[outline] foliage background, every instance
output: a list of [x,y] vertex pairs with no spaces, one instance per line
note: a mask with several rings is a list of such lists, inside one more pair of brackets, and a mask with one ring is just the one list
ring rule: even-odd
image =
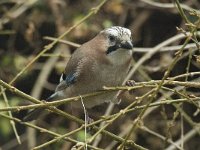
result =
[[[0,79],[8,83],[29,63],[44,49],[46,45],[53,42],[46,37],[57,37],[61,35],[84,17],[103,1],[97,0],[87,0],[83,1],[75,0],[21,0],[17,1],[13,0],[0,0]],[[187,0],[181,1],[182,6],[190,9],[183,9],[187,19],[181,16],[181,12],[171,0],[161,0],[156,2],[144,0],[107,0],[97,12],[86,19],[62,39],[81,44],[93,38],[98,32],[107,27],[115,25],[123,26],[128,28],[132,31],[135,49],[134,56],[133,56],[136,63],[155,46],[172,37],[179,34],[186,35],[186,38],[178,39],[174,40],[169,46],[173,48],[178,45],[182,45],[187,37],[186,32],[198,32],[199,28],[199,15],[200,3],[196,0]],[[125,137],[130,133],[129,139],[133,140],[137,144],[147,148],[156,150],[165,149],[182,149],[193,150],[200,149],[199,104],[199,100],[191,103],[190,98],[199,98],[199,88],[185,88],[175,84],[167,86],[171,91],[158,92],[154,102],[160,99],[166,99],[173,100],[188,97],[188,101],[183,103],[160,105],[157,107],[149,107],[144,117],[139,121],[134,132],[130,132],[130,128],[135,120],[139,115],[141,110],[136,110],[121,116],[105,129],[121,137]],[[76,48],[75,46],[58,42],[27,69],[12,85],[18,89],[38,99],[46,99],[54,90],[67,61]],[[198,36],[191,35],[188,43],[195,43],[195,46],[188,48],[181,53],[179,58],[170,71],[169,68],[177,55],[177,50],[170,50],[170,47],[164,52],[158,51],[144,62],[131,77],[136,83],[145,82],[146,85],[152,80],[161,80],[168,69],[170,72],[169,76],[171,77],[190,72],[197,72],[197,76],[191,76],[179,79],[186,84],[189,81],[199,82],[198,72],[200,67],[199,62],[199,40]],[[27,125],[15,124],[22,143],[21,145],[18,144],[12,127],[9,120],[0,115],[0,149],[4,150],[13,149],[29,149],[33,147],[44,143],[54,138],[48,134],[39,132],[38,130],[30,130]],[[75,122],[52,113],[51,114],[38,116],[37,125],[52,131],[62,134],[75,130],[79,125]],[[125,94],[123,100],[120,105],[116,105],[112,110],[112,114],[117,113],[147,93],[151,88],[142,87]],[[6,95],[10,106],[18,106],[30,104],[30,102],[16,94],[6,90]],[[120,144],[114,142],[113,138],[104,135],[96,146],[103,149],[116,149]],[[89,114],[94,120],[98,120],[104,114],[107,109],[108,103],[89,110]],[[59,140],[59,141],[47,146],[42,149],[70,149],[76,143]],[[83,110],[74,110],[68,105],[60,108],[79,118],[84,118]],[[84,139],[84,131],[82,130],[69,136],[80,141]],[[13,116],[17,118],[21,118],[26,114],[27,110],[17,112],[12,112]],[[134,106],[145,105],[149,100],[148,96]],[[0,108],[5,108],[6,106],[1,92],[0,103]],[[180,147],[176,148],[172,147],[179,142]],[[91,131],[88,136],[92,136],[95,132]],[[191,7],[196,11],[192,15]],[[142,48],[146,52],[141,52],[138,48]]]

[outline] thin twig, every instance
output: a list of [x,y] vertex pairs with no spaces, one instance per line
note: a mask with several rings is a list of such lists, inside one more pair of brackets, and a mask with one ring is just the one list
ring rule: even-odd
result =
[[[34,103],[42,104],[42,102],[34,98],[27,94],[26,94],[12,86],[6,83],[1,80],[0,81],[0,85],[1,85],[5,88],[18,95]],[[69,114],[58,109],[54,107],[49,107],[48,109],[55,113],[59,114],[59,115],[76,122],[83,125],[84,121],[76,117]],[[113,138],[115,140],[121,143],[122,142],[124,141],[123,138],[119,137],[112,133],[105,130],[102,130],[102,133]],[[127,145],[133,148],[138,147],[136,146],[142,147],[138,145],[133,142],[134,141],[129,141],[129,143],[127,143]],[[93,128],[95,131],[99,131],[100,130],[97,126],[93,126]],[[78,98],[80,98],[79,96]]]
[[50,145],[51,144],[66,138],[66,137],[70,137],[69,136],[74,134],[75,133],[76,133],[84,128],[84,126],[83,126],[79,127],[79,128],[67,133],[63,135],[61,135],[55,138],[54,139],[44,143],[40,145],[33,148],[35,150],[37,150],[45,147]]
[[[65,104],[68,102],[70,102],[80,100],[80,96],[76,96],[74,97],[68,98],[60,100],[56,100],[51,102],[34,101],[37,99],[32,100],[34,99],[31,96],[31,101],[38,104],[34,104],[25,106],[17,106],[1,108],[0,111],[17,111],[36,108],[42,108],[40,107],[46,108],[50,106],[56,106],[60,105]],[[147,82],[141,82],[135,83],[135,86],[131,87],[130,86],[114,87],[105,87],[104,90],[97,92],[86,94],[82,95],[83,98],[90,97],[102,94],[106,92],[121,90],[131,90],[139,88],[148,87],[152,87],[148,85],[152,85],[153,88],[154,86],[155,87],[162,82],[161,80],[153,81],[154,80]],[[176,81],[164,80],[163,86],[164,85],[172,85],[189,87],[200,88],[200,83],[198,82],[186,82]],[[4,86],[8,88],[8,85],[11,90],[15,90],[16,94],[25,98],[27,98],[25,94],[14,88],[14,89],[8,84],[7,84],[1,80],[0,81],[0,85]],[[28,97],[30,98],[29,95]]]
[[[21,140],[16,128],[15,123],[14,121],[10,120],[11,125],[12,127],[17,140],[18,144],[21,144]],[[10,106],[8,102],[7,96],[6,95],[4,91],[3,94],[3,98],[5,102],[7,108],[8,107]],[[12,118],[13,117],[11,111],[8,111],[9,116]],[[0,87],[2,92],[4,88],[1,86]]]
[[[12,117],[11,119],[11,117],[4,114],[0,113],[0,117],[3,117],[7,119],[12,120],[23,125],[25,125],[35,129],[38,130],[43,133],[47,133],[55,137],[59,137],[63,136],[57,133],[46,129],[35,125],[27,122],[23,122],[19,119]],[[62,139],[75,143],[78,143],[79,141],[73,139],[68,137],[66,137]],[[94,147],[90,145],[88,145],[88,147],[96,150],[99,150],[99,148]]]
[[[163,47],[158,50],[160,52],[176,51],[177,51],[184,45],[178,45],[174,46],[167,46]],[[151,51],[152,51],[153,47],[144,48],[138,47],[134,47],[133,51],[136,52],[145,53]],[[77,48],[81,46],[81,45],[70,41],[64,40],[59,40],[60,43],[66,44]],[[186,50],[192,48],[197,48],[196,43],[191,43],[187,44],[184,48],[184,50]],[[58,38],[55,38],[46,36],[43,38],[51,41],[54,41]],[[51,56],[53,55],[49,55],[49,53],[47,56]],[[43,56],[46,56],[45,53]],[[200,44],[199,41],[198,44]],[[61,56],[59,55],[58,55],[59,57]],[[69,56],[64,56],[67,57]],[[57,56],[56,54],[55,56]]]
[[[139,0],[150,5],[157,7],[164,8],[168,8],[166,9],[171,8],[175,8],[175,5],[172,3],[162,3],[150,0]],[[184,9],[188,11],[192,11],[191,12],[195,10],[196,12],[200,13],[200,11],[196,9],[194,9],[190,7],[189,6],[184,4],[180,4],[180,6]]]
[[33,63],[45,53],[58,43],[60,39],[64,38],[67,34],[68,34],[74,29],[86,20],[93,15],[97,13],[107,0],[102,0],[99,5],[91,9],[89,13],[81,19],[75,24],[72,26],[66,31],[61,35],[54,41],[51,41],[53,42],[45,46],[43,50],[36,56],[21,70],[9,83],[11,85],[28,69]]
[[153,131],[145,126],[140,126],[140,130],[141,129],[159,138],[164,141],[165,141],[165,140],[169,143],[173,145],[175,147],[179,149],[181,149],[181,148],[178,144],[174,143],[171,139],[167,139],[167,140],[165,139],[167,138]]
[[[110,103],[107,108],[105,114],[103,116],[105,117],[110,115],[114,107],[114,104],[112,103]],[[102,138],[102,136],[100,133],[96,138],[92,145],[94,146],[98,146],[98,145]],[[101,122],[100,127],[99,125],[100,128],[104,126],[106,122]]]
[[82,96],[80,94],[81,103],[83,107],[85,119],[84,130],[84,132],[85,136],[84,134],[85,138],[84,136],[85,140],[85,149],[87,150],[88,149],[87,146],[88,145],[87,142],[87,123],[88,115],[84,104]]
[[[182,48],[180,49],[176,55],[176,56],[173,60],[173,61],[165,72],[165,73],[161,81],[155,89],[154,93],[151,95],[149,95],[149,100],[146,108],[144,108],[138,116],[133,123],[133,125],[130,131],[127,135],[124,141],[119,147],[120,150],[123,149],[126,142],[136,127],[136,126],[141,119],[145,112],[148,108],[148,107],[153,101],[156,97],[159,91],[164,83],[164,81],[169,75],[171,71],[174,67],[175,65],[178,61],[183,52],[183,48],[187,45],[191,38],[191,36],[195,31],[195,29],[192,29],[192,30],[189,34],[184,43]],[[156,52],[158,48],[160,48],[161,45],[162,47],[169,42],[171,41],[169,40],[168,42],[159,44],[160,45],[156,47],[153,52],[154,53],[149,53],[150,55],[148,56],[153,56],[151,55],[155,53],[154,52]],[[132,73],[133,69],[131,72]],[[143,60],[145,60],[144,58]]]
[[[83,125],[77,129],[74,130],[63,135],[58,137],[51,140],[36,147],[34,148],[36,149],[40,149],[50,145],[51,144],[52,144],[60,140],[65,138],[66,137],[70,136],[76,133],[86,127],[91,127],[97,124],[98,124],[104,120],[102,119],[95,121],[87,125],[88,126]],[[95,145],[94,147],[96,147]]]
[[[139,67],[141,65],[146,61],[149,59],[157,52],[162,48],[178,40],[185,38],[185,35],[181,34],[177,34],[179,35],[176,35],[164,41],[153,48],[152,49],[152,50],[148,52],[139,60],[137,62],[134,66],[129,73],[129,74],[125,80],[127,81],[128,80],[132,77],[135,72]],[[187,37],[188,36],[192,34],[189,32],[186,33]],[[182,49],[184,49],[184,47],[188,44],[184,44],[184,46],[182,46]],[[196,32],[197,35],[200,35],[200,32]]]
[[[188,141],[190,139],[194,136],[195,136],[197,132],[196,131],[196,130],[200,130],[200,127],[196,128],[198,129],[193,129],[189,131],[189,132],[184,135],[184,142]],[[173,145],[171,145],[164,150],[174,150],[177,148]],[[176,145],[180,145],[182,141],[182,139],[178,139],[175,143]]]

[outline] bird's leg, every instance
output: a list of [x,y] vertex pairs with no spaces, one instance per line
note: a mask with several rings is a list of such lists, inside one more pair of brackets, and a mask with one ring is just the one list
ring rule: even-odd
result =
[[128,86],[133,87],[131,86],[135,86],[135,81],[133,80],[129,80],[127,81],[126,81],[125,85]]

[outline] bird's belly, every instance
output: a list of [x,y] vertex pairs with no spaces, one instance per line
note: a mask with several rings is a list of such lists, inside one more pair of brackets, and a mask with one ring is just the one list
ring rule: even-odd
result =
[[[102,90],[104,86],[111,87],[123,85],[122,84],[126,76],[129,69],[130,65],[126,63],[119,65],[112,65],[108,66],[108,65],[103,68],[99,68],[98,72],[100,72],[94,76],[91,73],[91,77],[86,79],[89,79],[89,81],[87,80],[81,81],[76,84],[76,83],[69,88],[65,89],[64,94],[65,92],[66,97],[80,96],[81,95],[93,93]],[[86,108],[90,108],[94,106],[102,104],[102,103],[112,101],[117,93],[117,91],[109,91],[109,92],[86,98],[82,97],[84,104]],[[80,100],[72,102],[72,106],[76,108],[80,108],[83,107]],[[74,85],[74,89],[73,87]]]
[[[84,104],[85,107],[87,108],[91,108],[95,106],[99,105],[106,102],[110,102],[110,100],[114,98],[114,97],[117,93],[116,91],[112,91],[112,92],[100,94],[95,96],[87,97],[83,98],[85,97],[80,97],[80,99],[76,101],[72,102],[72,107],[76,108],[80,108],[82,107],[83,109],[83,105]],[[84,103],[82,104],[81,99],[83,102]]]

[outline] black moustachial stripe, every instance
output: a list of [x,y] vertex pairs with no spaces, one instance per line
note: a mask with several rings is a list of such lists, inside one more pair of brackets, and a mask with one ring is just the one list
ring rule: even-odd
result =
[[106,52],[106,54],[108,54],[112,52],[117,50],[119,47],[120,46],[115,45],[114,46],[110,46]]

